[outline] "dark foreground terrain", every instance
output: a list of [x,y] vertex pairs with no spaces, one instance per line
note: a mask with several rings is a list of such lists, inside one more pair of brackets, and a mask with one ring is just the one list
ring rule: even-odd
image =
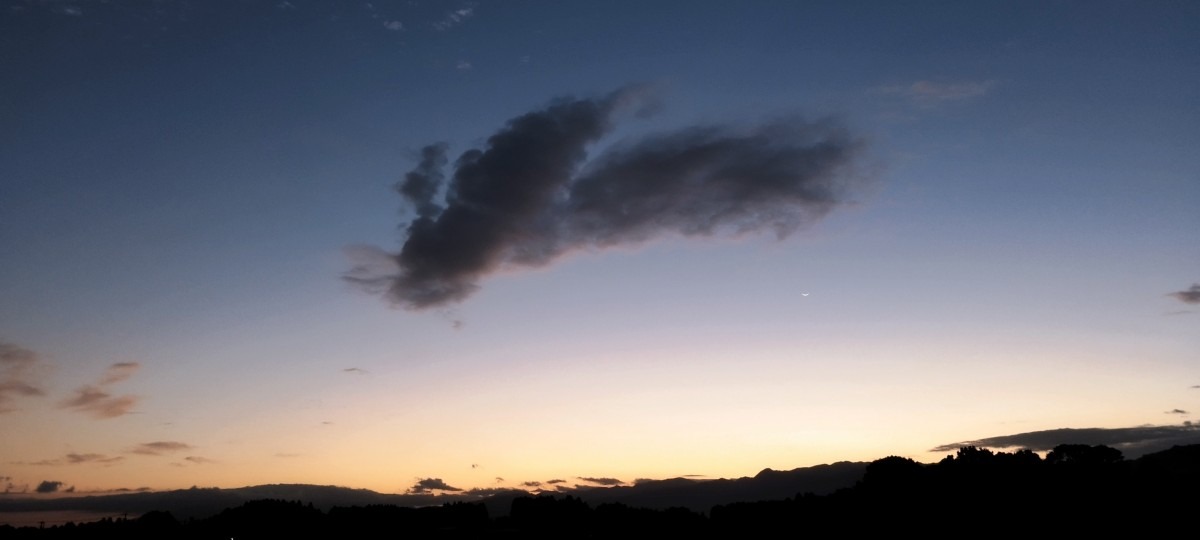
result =
[[[204,539],[303,538],[407,538],[411,537],[474,538],[618,538],[663,535],[674,537],[759,537],[912,533],[996,537],[1111,535],[1162,536],[1188,530],[1200,499],[1200,445],[1184,446],[1126,461],[1119,451],[1105,446],[1060,445],[1043,458],[1033,452],[997,453],[969,446],[933,465],[892,456],[865,465],[857,482],[823,494],[803,490],[781,498],[724,503],[702,510],[682,506],[664,507],[660,496],[656,509],[619,502],[597,502],[637,493],[599,490],[581,494],[510,495],[479,502],[459,501],[424,507],[372,504],[321,508],[305,500],[264,499],[248,501],[203,518],[179,518],[167,511],[149,511],[138,517],[40,527],[0,526],[0,538],[156,538]],[[681,485],[658,485],[679,500],[703,500],[687,489],[712,490],[710,482]],[[779,489],[779,472],[765,471],[760,475]]]

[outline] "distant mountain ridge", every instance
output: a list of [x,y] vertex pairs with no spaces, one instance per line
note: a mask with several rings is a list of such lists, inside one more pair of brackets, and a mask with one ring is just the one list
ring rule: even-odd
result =
[[[0,523],[4,522],[3,513],[80,510],[136,515],[152,511],[166,511],[180,519],[202,519],[252,500],[269,499],[299,501],[323,510],[339,506],[392,505],[406,507],[429,506],[461,501],[483,502],[492,516],[506,515],[513,499],[538,494],[521,490],[490,492],[485,496],[466,494],[386,494],[364,489],[304,484],[268,484],[235,488],[195,488],[167,491],[93,495],[47,499],[19,498],[0,498]],[[606,487],[583,487],[542,493],[572,495],[592,504],[618,502],[631,506],[658,509],[681,507],[703,512],[715,505],[741,501],[781,499],[803,493],[826,494],[852,485],[863,476],[868,462],[840,462],[784,471],[765,469],[753,477],[707,480],[682,478],[642,481],[630,486]]]

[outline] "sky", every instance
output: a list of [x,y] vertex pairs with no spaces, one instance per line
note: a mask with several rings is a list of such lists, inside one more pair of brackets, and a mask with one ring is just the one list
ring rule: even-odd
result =
[[7,496],[311,482],[398,493],[600,483],[693,475],[719,477],[897,455],[932,463],[965,444],[1041,449],[1074,439],[1114,445],[1129,455],[1200,436],[1200,156],[1200,4],[1188,1],[825,2],[245,1],[0,0],[0,465],[0,485]]

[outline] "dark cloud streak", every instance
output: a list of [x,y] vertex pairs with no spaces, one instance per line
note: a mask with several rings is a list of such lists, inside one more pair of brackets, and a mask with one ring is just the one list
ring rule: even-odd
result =
[[185,443],[174,441],[157,441],[153,442],[143,443],[129,451],[132,453],[144,455],[160,455],[192,449],[191,445]]
[[1066,428],[1022,433],[947,444],[932,448],[933,452],[953,451],[968,446],[995,448],[1024,448],[1036,451],[1048,451],[1061,444],[1106,445],[1122,450],[1128,457],[1133,458],[1145,453],[1168,448],[1175,445],[1200,444],[1200,426],[1185,423],[1178,426],[1144,426],[1124,428],[1086,428],[1078,429]]
[[578,477],[579,479],[590,483],[608,486],[615,486],[622,485],[625,483],[617,478],[599,477]]
[[1182,302],[1189,304],[1200,304],[1200,284],[1194,284],[1188,289],[1170,293],[1167,295],[1173,297]]
[[480,279],[502,267],[541,267],[570,252],[638,243],[668,235],[705,236],[773,231],[780,239],[837,207],[854,177],[851,170],[862,144],[831,122],[807,122],[793,117],[750,129],[721,126],[695,127],[614,147],[589,162],[586,150],[609,132],[618,113],[632,108],[639,113],[657,105],[644,87],[629,87],[596,99],[558,99],[545,108],[516,117],[488,139],[484,148],[465,151],[454,162],[453,171],[440,204],[435,200],[445,179],[441,168],[449,162],[444,143],[424,147],[419,164],[396,187],[417,215],[404,226],[407,237],[398,254],[360,248],[355,253],[366,261],[345,274],[345,280],[386,296],[396,305],[409,309],[423,309],[461,301],[478,289]]

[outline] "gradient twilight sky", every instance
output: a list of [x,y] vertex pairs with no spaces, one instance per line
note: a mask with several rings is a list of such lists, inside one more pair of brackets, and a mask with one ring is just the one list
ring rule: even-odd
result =
[[[935,462],[939,445],[1051,429],[1183,426],[1200,412],[1200,114],[1200,4],[1190,1],[889,2],[245,1],[0,0],[0,483],[12,494],[55,480],[78,491],[315,482],[401,493],[425,477],[466,489],[581,477],[662,478],[690,474],[731,477],[843,460],[871,460],[894,454]],[[784,239],[768,229],[687,236],[655,230],[607,248],[580,242],[542,266],[502,264],[468,276],[479,288],[464,298],[413,310],[343,279],[364,255],[399,252],[415,210],[395,190],[427,145],[443,142],[451,164],[525,113],[544,114],[559,97],[600,104],[615,92],[636,92],[639,111],[613,112],[610,132],[586,144],[589,158],[652,145],[646,137],[715,125],[742,135],[772,121],[807,126],[844,142],[837,197]],[[738,166],[762,167],[757,153],[729,150]],[[576,163],[580,175],[604,168],[594,159]]]

